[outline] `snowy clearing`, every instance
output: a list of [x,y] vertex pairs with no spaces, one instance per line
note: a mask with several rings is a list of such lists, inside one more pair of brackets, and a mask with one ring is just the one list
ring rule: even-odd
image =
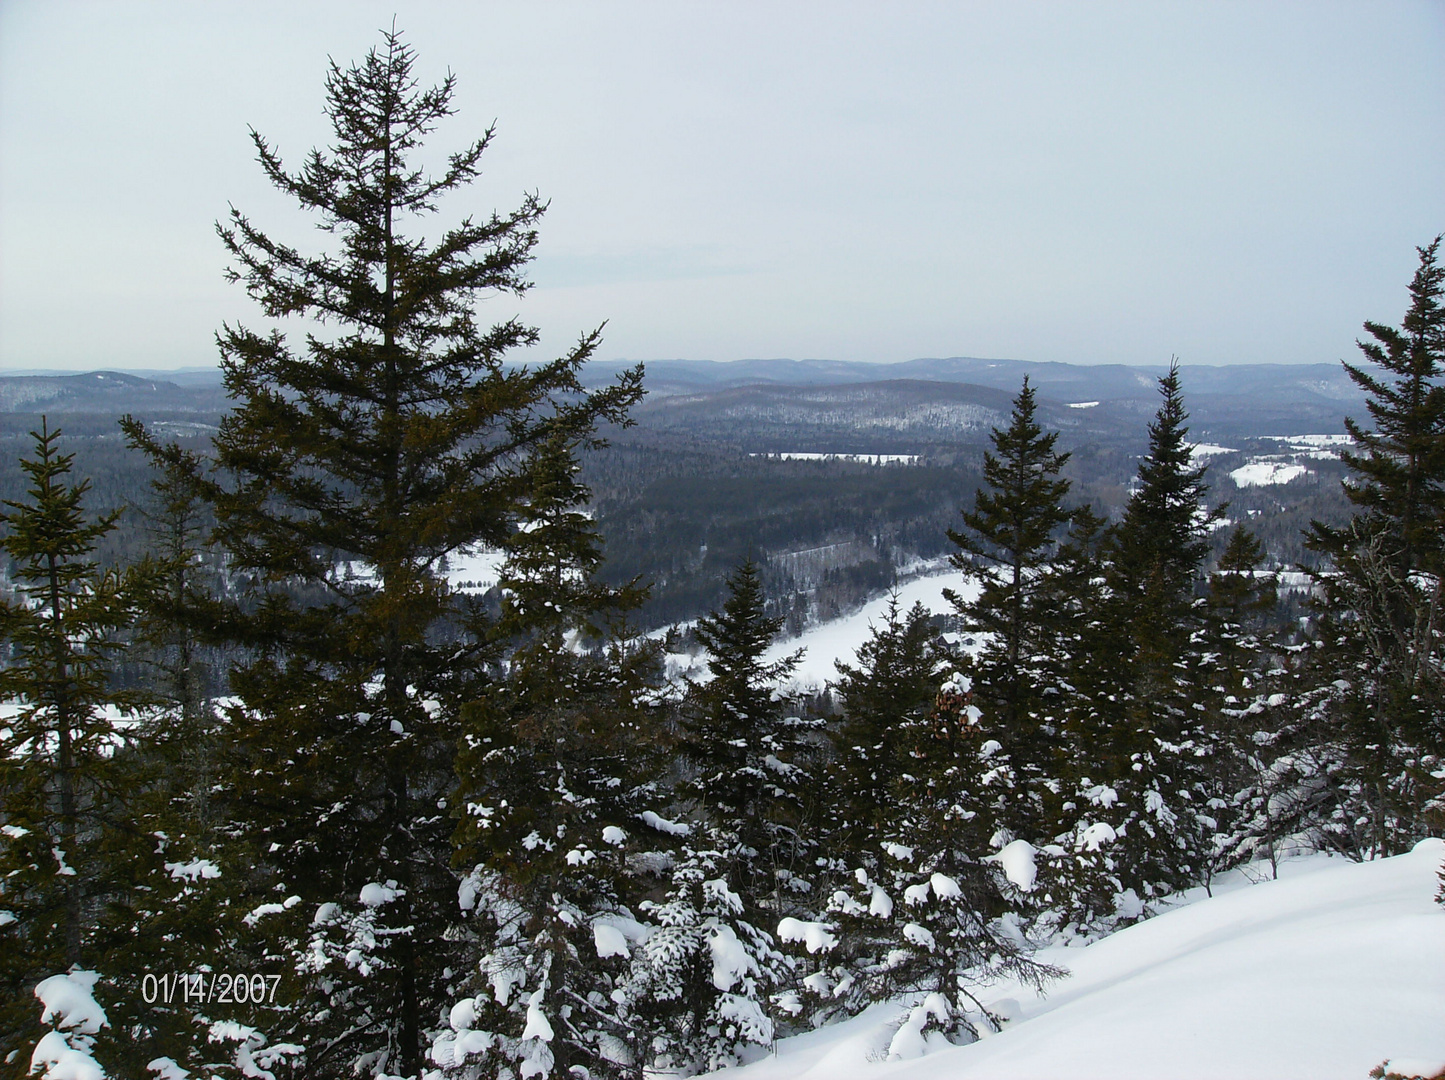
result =
[[1304,465],[1262,461],[1251,463],[1231,471],[1229,475],[1236,485],[1241,488],[1270,486],[1286,484],[1308,473],[1308,469]]
[[1346,446],[1353,444],[1353,437],[1347,434],[1307,434],[1301,435],[1260,436],[1260,438],[1284,443],[1293,449],[1298,449]]
[[1210,443],[1197,443],[1189,445],[1194,458],[1206,458],[1228,454],[1237,453],[1238,449]]
[[[765,655],[765,662],[774,662],[802,648],[806,650],[792,680],[796,689],[820,689],[825,683],[838,677],[834,659],[855,662],[858,647],[869,638],[871,625],[882,625],[885,621],[889,598],[885,596],[871,601],[857,612],[813,627],[797,637],[775,643]],[[961,571],[951,570],[936,572],[901,583],[897,590],[900,613],[905,613],[917,602],[922,602],[927,609],[936,614],[953,613],[953,608],[943,597],[942,590],[947,587],[967,598],[974,598],[979,590],[978,583],[967,583]]]
[[502,552],[486,550],[476,551],[464,549],[449,556],[446,561],[446,578],[452,587],[463,592],[484,592],[498,582],[505,557]]
[[1216,882],[1213,899],[1197,888],[1180,899],[1181,906],[1082,948],[1045,949],[1038,958],[1071,970],[1045,997],[1005,984],[980,992],[981,1001],[1014,1018],[1002,1032],[968,1046],[952,1047],[935,1038],[925,1058],[909,1061],[883,1061],[889,1042],[912,1002],[878,1005],[848,1022],[779,1042],[777,1054],[734,1073],[739,1080],[1061,1080],[1362,1080],[1384,1059],[1445,1067],[1445,908],[1434,902],[1445,842],[1429,839],[1408,854],[1363,864],[1316,854],[1283,862],[1280,880],[1250,884],[1245,869]]

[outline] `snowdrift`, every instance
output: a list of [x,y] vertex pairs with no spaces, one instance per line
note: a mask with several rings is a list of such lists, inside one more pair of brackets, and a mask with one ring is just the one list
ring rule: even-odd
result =
[[1069,969],[1072,975],[1052,985],[1044,997],[1004,985],[980,993],[982,1000],[1014,1018],[1002,1032],[965,1047],[950,1046],[935,1037],[926,1056],[909,1061],[884,1061],[891,1036],[907,1013],[906,1003],[876,1006],[846,1023],[782,1041],[776,1055],[735,1072],[737,1080],[1147,1080],[1362,1080],[1385,1058],[1421,1070],[1445,1067],[1445,908],[1434,902],[1445,842],[1429,839],[1408,854],[1364,864],[1318,855],[1285,861],[1279,879],[1252,884],[1238,871],[1216,884],[1212,898],[1199,889],[1178,898],[1178,907],[1085,947],[1044,950],[1039,958]]

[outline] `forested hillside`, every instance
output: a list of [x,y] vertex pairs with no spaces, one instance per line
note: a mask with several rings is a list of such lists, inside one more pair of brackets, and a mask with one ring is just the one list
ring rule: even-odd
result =
[[[1148,406],[1121,398],[1138,427],[1121,435],[1094,400],[1046,401],[1027,371],[1007,390],[926,383],[729,388],[705,406],[681,393],[647,402],[640,367],[591,377],[599,329],[549,363],[510,363],[538,334],[517,320],[479,324],[477,301],[524,292],[545,203],[437,220],[436,210],[469,194],[494,133],[443,156],[422,149],[454,103],[455,79],[419,86],[410,47],[393,31],[361,60],[326,77],[333,143],[291,167],[255,132],[259,168],[324,229],[284,238],[236,208],[218,230],[237,283],[282,330],[228,323],[218,333],[227,403],[133,413],[9,414],[0,545],[7,559],[0,627],[0,1077],[556,1079],[694,1075],[760,1058],[783,1036],[854,1017],[881,1001],[906,1008],[886,1053],[980,1039],[1011,1019],[981,988],[998,982],[1043,991],[1065,975],[1042,950],[1096,939],[1154,916],[1168,897],[1309,849],[1360,861],[1400,854],[1445,826],[1445,381],[1445,274],[1437,239],[1421,248],[1402,324],[1366,323],[1362,363],[1344,367],[1365,408],[1336,431],[1198,430],[1180,366],[1147,377]],[[823,694],[801,695],[783,634],[857,606],[920,560],[945,556],[961,579],[945,618],[893,601]],[[463,587],[448,568],[486,554],[497,580]],[[641,632],[689,619],[687,634]]]

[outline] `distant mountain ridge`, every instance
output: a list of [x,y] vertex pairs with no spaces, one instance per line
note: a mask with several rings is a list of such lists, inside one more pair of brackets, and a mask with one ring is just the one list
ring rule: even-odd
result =
[[114,371],[98,371],[78,374],[36,374],[0,376],[0,413],[136,413],[174,412],[211,414],[226,411],[230,404],[221,385],[219,370],[211,383],[180,385],[173,381]]
[[[970,384],[1016,393],[1025,374],[1043,395],[1062,402],[1154,397],[1158,377],[1168,372],[1167,366],[1088,365],[1004,359],[954,357],[924,358],[888,364],[851,361],[766,359],[729,361],[659,360],[645,362],[647,386],[654,393],[673,393],[757,384],[828,385],[909,380]],[[1278,364],[1246,364],[1225,366],[1181,365],[1180,370],[1186,393],[1249,395],[1264,393],[1317,401],[1350,403],[1364,400],[1339,363],[1298,365]],[[631,365],[622,361],[594,361],[588,368],[588,380],[600,381]]]
[[[983,434],[1003,418],[1025,375],[1036,388],[1048,423],[1085,437],[1134,428],[1157,407],[1157,380],[1166,366],[1085,365],[951,356],[885,364],[827,360],[649,361],[645,365],[648,396],[635,415],[643,425],[671,428],[694,424],[717,432],[729,425],[781,434],[794,425],[821,434],[850,430],[857,435],[933,431],[933,438]],[[1339,364],[1248,364],[1232,366],[1181,365],[1185,399],[1196,427],[1224,435],[1327,433],[1341,431],[1345,414],[1364,419],[1364,398]],[[220,414],[230,407],[217,369],[190,369],[179,372],[119,372],[0,374],[0,413]],[[583,370],[585,384],[602,385],[631,364],[623,361],[594,361]]]

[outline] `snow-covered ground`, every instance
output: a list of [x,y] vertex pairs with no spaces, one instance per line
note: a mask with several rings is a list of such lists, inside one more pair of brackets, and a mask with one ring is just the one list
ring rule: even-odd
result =
[[1427,1075],[1445,1067],[1445,908],[1434,902],[1445,842],[1430,839],[1406,855],[1359,865],[1320,854],[1284,861],[1279,880],[1249,883],[1258,873],[1238,870],[1216,884],[1212,899],[1197,889],[1181,898],[1179,907],[1082,948],[1053,948],[1038,957],[1072,972],[1041,996],[1006,984],[980,991],[981,1001],[1015,1018],[1000,1032],[969,1046],[946,1046],[939,1039],[922,1059],[885,1061],[889,1040],[907,1011],[905,1004],[879,1005],[844,1023],[779,1042],[776,1055],[728,1074],[739,1080],[1256,1080],[1363,1080],[1384,1059]]
[[1237,487],[1259,487],[1285,484],[1307,474],[1309,470],[1303,465],[1276,461],[1261,460],[1252,462],[1234,470],[1229,474]]
[[1208,443],[1195,443],[1190,445],[1190,449],[1195,460],[1200,460],[1215,456],[1237,453],[1237,449],[1216,444]]
[[484,592],[497,583],[505,556],[501,552],[484,550],[476,551],[464,550],[449,557],[447,561],[446,577],[452,587],[464,592]]
[[[852,664],[856,658],[857,648],[871,636],[871,626],[885,623],[888,600],[886,596],[875,599],[855,613],[812,627],[799,636],[775,643],[764,657],[767,662],[773,662],[800,649],[805,650],[802,660],[795,672],[793,681],[799,689],[819,689],[828,681],[837,679],[836,658]],[[906,613],[918,601],[935,614],[952,613],[954,609],[943,596],[943,588],[950,588],[967,599],[977,595],[978,585],[966,583],[960,570],[935,570],[900,584],[897,591],[900,612]]]

